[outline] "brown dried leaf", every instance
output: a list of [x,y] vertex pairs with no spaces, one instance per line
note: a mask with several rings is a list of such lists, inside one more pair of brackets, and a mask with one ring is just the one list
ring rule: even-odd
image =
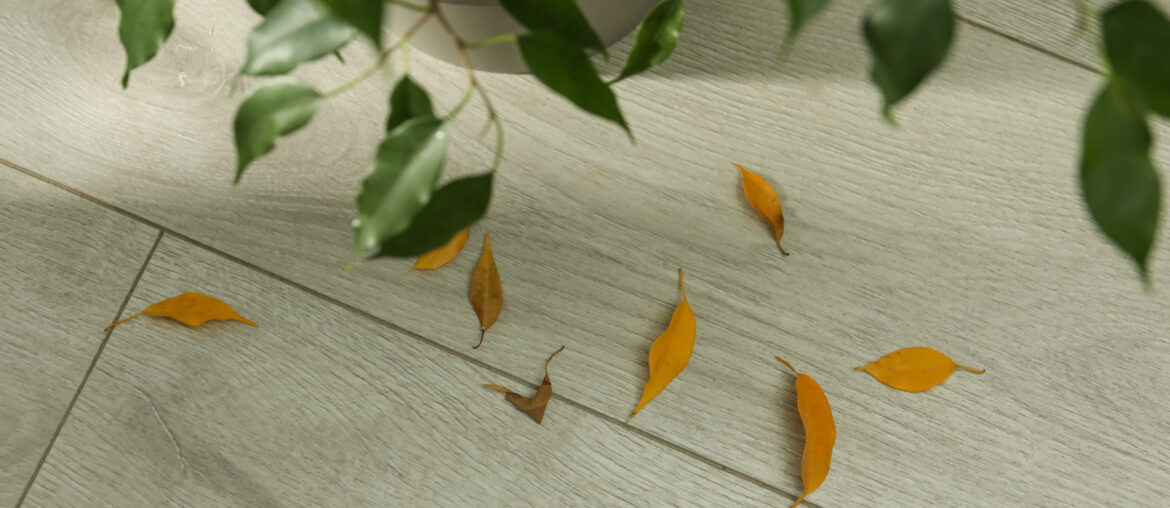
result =
[[498,385],[487,384],[483,387],[505,392],[505,400],[511,403],[518,409],[528,414],[537,424],[541,424],[548,403],[552,395],[551,382],[548,373],[548,365],[555,356],[565,349],[563,345],[562,347],[550,355],[545,364],[545,375],[536,393],[531,397],[525,397],[506,388]]

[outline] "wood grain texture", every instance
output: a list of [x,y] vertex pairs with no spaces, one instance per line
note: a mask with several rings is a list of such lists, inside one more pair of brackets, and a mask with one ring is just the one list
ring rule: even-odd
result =
[[[956,1],[957,13],[973,22],[1079,63],[1099,69],[1105,68],[1099,51],[1100,35],[1099,12],[1120,0],[1044,0],[1022,1],[1000,0],[993,1],[977,0]],[[1087,8],[1088,18],[1083,32],[1078,26],[1079,21],[1077,4],[1083,1]],[[1166,14],[1170,15],[1170,0],[1150,0]]]
[[0,459],[0,506],[13,506],[26,485],[105,334],[101,330],[114,319],[156,236],[152,229],[5,166],[0,166]]
[[[807,28],[783,72],[769,71],[784,14],[771,0],[693,2],[683,41],[665,67],[620,85],[619,97],[639,143],[631,147],[622,131],[578,111],[525,76],[481,76],[508,125],[508,149],[488,217],[474,228],[467,254],[480,251],[482,233],[489,232],[509,300],[478,360],[525,378],[563,343],[576,354],[558,360],[557,393],[613,417],[625,418],[647,376],[646,354],[678,299],[674,270],[684,267],[699,331],[693,360],[684,372],[632,424],[792,493],[799,491],[800,426],[789,377],[772,358],[778,353],[821,382],[836,412],[840,435],[832,473],[810,501],[828,506],[1051,506],[1082,504],[1148,505],[1166,498],[1170,477],[1166,392],[1170,303],[1165,290],[1145,295],[1129,262],[1097,233],[1082,207],[1075,175],[1080,119],[1101,77],[981,30],[963,30],[948,64],[896,112],[902,128],[884,125],[857,25],[863,5],[840,2]],[[140,69],[129,92],[116,87],[122,57],[114,34],[115,10],[109,3],[29,2],[3,12],[0,58],[18,63],[0,68],[0,129],[0,153],[186,235],[456,349],[472,347],[480,328],[465,299],[474,256],[465,254],[435,273],[407,272],[410,261],[362,263],[350,275],[341,270],[349,244],[354,192],[379,138],[389,79],[368,83],[327,104],[312,124],[253,167],[239,187],[228,186],[234,157],[229,126],[235,103],[226,84],[240,64],[246,29],[255,19],[239,1],[180,2],[174,38],[157,60]],[[984,377],[958,376],[924,395],[892,391],[853,369],[900,347],[931,345],[965,365],[989,369]],[[786,207],[788,258],[780,257],[767,229],[743,199],[733,161],[752,168],[774,183]],[[491,141],[477,139],[480,108],[455,124],[449,174],[466,174],[488,166]],[[443,109],[456,103],[466,79],[459,70],[415,53],[411,69]],[[368,50],[348,47],[346,68],[329,58],[300,72],[323,89],[342,82],[370,62]],[[1166,242],[1161,242],[1153,265],[1156,288],[1170,286]],[[1163,143],[1156,160],[1167,167],[1170,153]],[[611,75],[630,46],[617,47]]]
[[[191,288],[226,298],[261,328],[220,321],[192,329],[165,319],[143,318],[117,328],[28,497],[26,506],[617,506],[760,506],[782,504],[781,495],[626,430],[623,425],[554,399],[539,427],[482,382],[516,382],[351,312],[182,241],[164,239],[127,307],[138,308]],[[542,377],[542,362],[523,371],[530,387]],[[550,367],[556,389],[563,367]]]

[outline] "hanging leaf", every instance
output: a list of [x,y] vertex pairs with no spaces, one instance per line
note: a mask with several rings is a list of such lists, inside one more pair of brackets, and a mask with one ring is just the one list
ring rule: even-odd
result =
[[439,268],[446,265],[456,257],[461,251],[468,240],[470,228],[465,228],[454,236],[449,242],[438,248],[420,256],[413,268],[419,270],[426,270]]
[[386,131],[392,131],[407,120],[419,117],[435,117],[430,99],[426,92],[407,75],[404,75],[395,87],[390,98],[390,112],[387,120]]
[[797,407],[804,427],[805,441],[801,465],[801,475],[804,489],[791,507],[796,508],[804,498],[822,485],[829,471],[837,433],[830,405],[820,385],[811,377],[800,373],[788,362],[777,356],[776,358],[797,375],[795,386],[797,397]]
[[741,171],[742,183],[745,195],[753,207],[761,214],[771,227],[779,250],[784,255],[788,255],[781,245],[781,240],[783,236],[785,225],[783,212],[780,200],[777,194],[768,182],[758,175],[737,164],[732,164]]
[[119,36],[127,56],[127,64],[121,81],[123,88],[127,87],[131,71],[152,59],[171,33],[174,25],[173,14],[174,0],[116,0],[120,13]]
[[485,238],[483,251],[473,274],[470,289],[470,302],[481,324],[481,335],[479,341],[472,349],[478,349],[482,344],[486,330],[492,326],[501,312],[503,301],[501,279],[491,252],[490,243],[490,233]]
[[559,35],[566,41],[578,48],[593,49],[605,54],[606,48],[579,7],[576,0],[500,0],[500,3],[516,21],[531,31],[544,31]]
[[868,365],[855,368],[855,370],[864,370],[881,382],[896,389],[909,392],[922,392],[946,380],[958,368],[982,375],[985,371],[955,364],[951,359],[942,353],[927,347],[915,347],[895,351]]
[[548,403],[552,395],[551,382],[548,373],[548,365],[555,356],[565,349],[563,345],[562,347],[550,355],[545,364],[545,375],[536,393],[531,397],[525,397],[499,385],[485,384],[483,387],[505,392],[505,400],[511,403],[518,409],[528,414],[537,424],[541,424]]
[[1123,84],[1115,81],[1104,88],[1090,109],[1084,124],[1080,176],[1083,195],[1091,216],[1108,238],[1134,260],[1143,279],[1148,282],[1149,269],[1148,261],[1157,233],[1161,201],[1159,176],[1150,158],[1151,135],[1144,112]]
[[[447,141],[444,121],[431,117],[420,117],[408,121],[386,135],[378,148],[374,166],[366,175],[357,198],[358,215],[353,224],[355,240],[353,255],[358,256],[379,247],[382,242],[406,231],[417,213],[430,199],[445,160]],[[435,245],[441,245],[449,236]],[[430,249],[424,249],[416,255]]]
[[518,37],[518,45],[526,64],[533,75],[555,92],[563,96],[585,111],[616,123],[629,133],[629,128],[622,115],[615,96],[609,86],[601,79],[591,61],[581,48],[553,33],[540,31]]
[[268,13],[264,21],[254,28],[247,41],[247,55],[242,72],[251,75],[283,74],[292,70],[298,65],[331,53],[345,45],[355,33],[350,25],[333,14],[331,10],[316,0],[283,0]]
[[1148,108],[1164,116],[1170,116],[1170,21],[1150,2],[1138,0],[1131,0],[1115,4],[1101,14],[1101,20],[1105,54],[1116,80],[1121,77],[1128,88],[1139,96]]
[[247,0],[249,4],[258,14],[265,15],[282,0]]
[[239,315],[227,304],[219,299],[195,292],[188,292],[181,295],[155,303],[143,311],[109,325],[105,330],[110,329],[144,314],[160,317],[168,317],[176,320],[188,326],[195,327],[212,320],[234,320],[258,327],[255,323]]
[[884,96],[883,114],[888,120],[893,121],[891,108],[907,96],[933,71],[942,63],[946,56],[953,37],[955,18],[949,0],[875,0],[866,12],[863,28],[865,37],[874,59],[870,75]]
[[684,20],[683,0],[666,0],[657,6],[640,24],[636,41],[616,82],[661,64],[670,56],[675,48]]
[[787,44],[793,41],[806,23],[815,17],[829,4],[830,0],[787,0],[790,21],[785,39]]
[[675,309],[668,327],[652,344],[649,354],[649,379],[645,385],[641,399],[628,418],[627,423],[654,398],[664,391],[667,385],[683,371],[689,362],[693,352],[697,326],[696,321],[686,296],[685,286],[682,269],[679,268],[679,280],[682,300]]
[[276,137],[289,134],[305,126],[312,118],[322,96],[308,84],[292,78],[286,78],[262,86],[252,91],[239,106],[234,122],[235,141],[238,157],[238,165],[234,181],[238,183],[248,165],[254,160],[268,153],[274,148]]
[[315,0],[329,7],[338,17],[369,37],[377,47],[381,47],[381,27],[383,16],[383,4],[385,0]]
[[482,217],[487,209],[491,194],[493,174],[489,172],[455,180],[439,188],[427,204],[416,214],[407,230],[394,237],[383,241],[379,250],[375,257],[407,257],[420,255],[440,247],[451,240],[456,233],[467,228]]

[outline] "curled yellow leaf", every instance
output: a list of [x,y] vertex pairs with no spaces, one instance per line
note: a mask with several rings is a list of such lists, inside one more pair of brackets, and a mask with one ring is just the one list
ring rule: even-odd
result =
[[226,303],[218,299],[196,292],[188,292],[181,295],[155,303],[143,311],[109,325],[106,330],[110,329],[144,314],[160,317],[168,317],[192,327],[201,325],[208,321],[215,320],[232,320],[242,322],[258,328],[257,324],[239,315]]
[[472,349],[478,349],[482,344],[486,330],[492,326],[501,312],[503,300],[501,279],[492,255],[490,244],[490,234],[486,234],[483,251],[473,274],[470,289],[470,302],[481,324],[481,335],[478,343]]
[[781,244],[785,228],[784,215],[779,197],[771,185],[761,177],[755,173],[746,169],[738,164],[732,164],[741,171],[743,189],[746,197],[752,206],[762,215],[772,228],[776,243],[782,255],[788,255]]
[[985,371],[955,364],[947,355],[927,347],[914,347],[899,350],[891,353],[868,365],[855,368],[855,370],[864,370],[881,382],[896,389],[911,392],[922,392],[946,380],[958,368],[982,375]]
[[518,409],[529,415],[537,424],[541,424],[543,417],[552,394],[552,389],[548,371],[548,365],[555,356],[565,349],[564,346],[551,354],[546,361],[544,369],[545,375],[536,393],[531,397],[525,397],[506,388],[498,385],[487,384],[483,387],[505,392],[505,400],[511,403]]
[[797,397],[797,406],[805,432],[805,444],[802,456],[801,475],[804,489],[791,507],[796,508],[804,498],[822,485],[829,471],[836,438],[836,430],[830,405],[820,385],[811,377],[800,373],[788,362],[777,356],[776,358],[797,375],[795,386]]
[[436,269],[445,265],[452,261],[461,251],[468,240],[470,228],[466,228],[454,236],[444,245],[419,257],[413,268],[420,270]]
[[645,406],[665,389],[667,385],[685,369],[693,353],[696,331],[696,322],[686,297],[685,284],[683,280],[683,270],[679,268],[679,278],[682,300],[678,305],[667,328],[653,343],[649,353],[649,365],[650,373],[640,401],[627,419],[627,423]]

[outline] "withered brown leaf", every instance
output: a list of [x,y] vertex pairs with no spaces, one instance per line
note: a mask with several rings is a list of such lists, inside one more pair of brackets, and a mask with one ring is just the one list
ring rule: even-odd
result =
[[525,397],[506,388],[498,385],[487,384],[483,387],[505,392],[505,400],[511,403],[518,409],[528,414],[537,424],[541,423],[549,401],[552,395],[551,382],[548,373],[548,365],[555,356],[565,349],[563,345],[562,347],[550,355],[545,364],[545,375],[536,393],[531,397]]

